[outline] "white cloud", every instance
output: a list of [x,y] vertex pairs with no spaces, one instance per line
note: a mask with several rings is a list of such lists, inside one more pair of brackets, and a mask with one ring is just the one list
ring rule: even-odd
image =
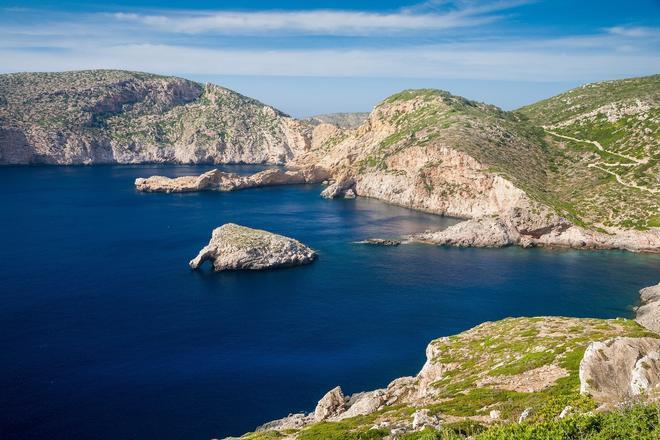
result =
[[616,26],[605,29],[611,34],[626,37],[637,38],[660,37],[660,28],[648,27],[622,26]]
[[71,70],[87,68],[116,68],[164,73],[236,75],[253,75],[428,78],[451,78],[501,80],[550,81],[565,80],[587,80],[654,73],[660,70],[660,63],[654,54],[636,53],[570,53],[563,51],[542,51],[514,43],[503,46],[499,44],[419,46],[405,49],[297,50],[246,50],[214,49],[154,44],[141,44],[104,47],[82,47],[68,54],[54,53],[31,53],[0,48],[0,58],[4,60],[3,69],[7,71],[30,70]]
[[442,30],[478,26],[498,20],[500,17],[491,13],[508,9],[530,2],[526,0],[487,2],[451,2],[457,6],[443,12],[437,11],[429,12],[427,4],[390,13],[332,10],[272,11],[238,12],[227,11],[207,12],[182,12],[152,15],[120,12],[111,15],[116,21],[133,22],[165,32],[192,34],[214,33],[219,34],[246,35],[270,33],[276,32],[324,35],[345,35],[349,36],[366,35],[384,32],[403,32],[433,30]]

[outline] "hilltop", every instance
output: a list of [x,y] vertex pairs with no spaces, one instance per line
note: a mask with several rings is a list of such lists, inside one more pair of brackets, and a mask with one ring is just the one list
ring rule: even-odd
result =
[[136,72],[105,70],[52,73],[23,73],[0,75],[0,164],[76,164],[157,162],[162,163],[266,163],[281,164],[292,158],[310,142],[305,127],[278,110],[225,88],[209,84],[204,85],[184,79]]

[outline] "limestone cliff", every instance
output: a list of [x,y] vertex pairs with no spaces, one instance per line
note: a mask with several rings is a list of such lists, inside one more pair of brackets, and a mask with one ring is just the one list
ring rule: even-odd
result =
[[[89,71],[81,72],[0,75],[0,164],[184,163],[260,163],[283,164],[296,169],[315,169],[331,180],[324,197],[370,197],[418,210],[470,220],[447,230],[413,235],[410,239],[439,244],[462,246],[554,246],[594,249],[616,248],[647,252],[660,252],[660,198],[658,124],[660,76],[602,83],[586,86],[512,113],[437,90],[409,90],[393,95],[375,107],[362,123],[364,115],[347,114],[316,118],[312,121],[296,121],[273,108],[218,86],[200,84],[177,78],[121,71]],[[259,185],[317,181],[281,175],[283,179],[251,179]],[[152,191],[161,183],[175,191],[181,181],[150,180]]]

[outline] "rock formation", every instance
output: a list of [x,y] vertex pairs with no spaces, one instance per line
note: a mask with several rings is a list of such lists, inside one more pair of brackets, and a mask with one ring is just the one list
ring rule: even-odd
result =
[[[545,401],[529,399],[531,393],[541,392],[546,396],[570,403],[558,408],[554,417],[565,417],[579,405],[580,397],[575,387],[566,387],[567,383],[582,383],[582,392],[592,394],[598,402],[621,402],[632,396],[647,395],[660,384],[658,376],[658,345],[660,339],[639,336],[645,330],[632,320],[607,320],[551,317],[534,318],[517,318],[485,323],[457,335],[435,339],[426,348],[426,362],[416,376],[396,378],[385,388],[345,395],[340,387],[335,387],[324,395],[313,412],[296,414],[259,426],[257,432],[284,431],[293,438],[300,432],[319,423],[337,423],[348,420],[351,429],[386,429],[392,437],[426,428],[440,429],[446,421],[469,420],[487,424],[512,422],[527,423],[545,408]],[[580,366],[572,362],[576,353],[581,355],[586,350]],[[608,342],[588,344],[592,340],[604,340]]]
[[640,291],[641,305],[636,310],[636,321],[653,332],[660,333],[660,282],[659,284],[645,288]]
[[214,230],[210,241],[189,264],[192,269],[197,269],[207,260],[212,262],[214,271],[247,269],[256,270],[301,265],[311,263],[316,257],[316,252],[299,242],[293,239],[265,231],[228,223]]
[[258,187],[293,184],[318,183],[326,179],[328,175],[326,171],[318,167],[311,166],[302,168],[285,170],[280,168],[269,169],[253,174],[245,176],[234,173],[222,172],[216,169],[206,172],[199,176],[185,176],[174,178],[170,178],[162,176],[152,176],[148,178],[139,178],[135,180],[135,186],[138,191],[147,192],[162,192],[171,193],[209,191],[231,191]]
[[660,339],[654,338],[634,338],[621,337],[601,342],[594,342],[590,344],[585,353],[581,363],[579,372],[581,393],[590,395],[598,402],[602,404],[616,404],[636,398],[642,397],[654,400],[660,398]]
[[401,244],[400,240],[387,239],[377,238],[370,238],[360,241],[359,241],[355,243],[381,246],[397,246]]

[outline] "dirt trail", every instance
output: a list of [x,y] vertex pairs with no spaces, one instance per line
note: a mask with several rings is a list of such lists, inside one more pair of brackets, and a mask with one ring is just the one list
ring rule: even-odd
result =
[[640,190],[649,192],[653,194],[660,193],[660,190],[658,190],[638,185],[635,183],[625,182],[620,175],[609,169],[602,167],[615,167],[619,166],[626,167],[633,167],[648,163],[649,158],[640,159],[607,150],[599,142],[590,140],[581,139],[561,134],[545,129],[546,132],[554,136],[578,142],[593,144],[598,150],[608,154],[617,156],[632,162],[634,163],[616,163],[598,162],[586,165],[589,167],[598,169],[615,177],[618,183],[624,186]]

